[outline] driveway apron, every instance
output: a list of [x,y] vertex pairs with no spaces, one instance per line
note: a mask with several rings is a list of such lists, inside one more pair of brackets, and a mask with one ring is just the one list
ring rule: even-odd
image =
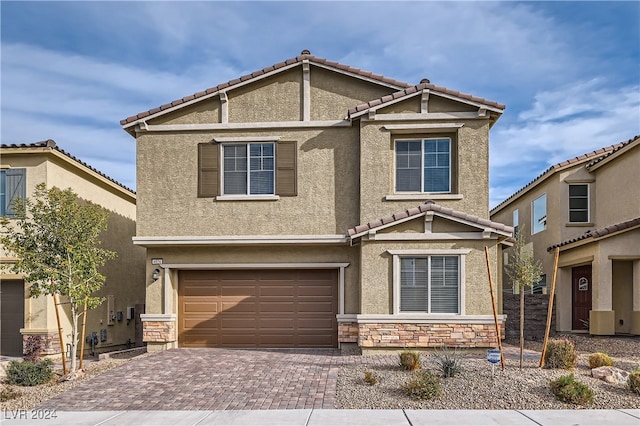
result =
[[43,403],[39,408],[55,409],[59,411],[133,410],[219,410],[335,408],[335,400],[340,351],[332,349],[285,349],[281,350],[205,348],[193,349],[173,349],[132,360],[124,365],[97,376]]

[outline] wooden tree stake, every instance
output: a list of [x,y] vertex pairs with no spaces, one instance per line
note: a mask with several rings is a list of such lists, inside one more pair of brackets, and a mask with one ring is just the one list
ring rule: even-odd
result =
[[546,324],[545,333],[543,344],[542,352],[539,364],[539,368],[542,368],[547,347],[552,317],[556,283],[559,258],[559,247],[556,247],[555,251],[555,255],[553,273],[551,292],[549,300],[547,320]]
[[490,290],[493,312],[494,319],[499,350],[500,350],[501,364],[502,370],[506,369],[505,368],[504,354],[503,354],[501,337],[500,328],[497,315],[497,310],[494,292],[492,275],[490,266],[489,257],[488,247],[485,245],[485,254],[488,273]]

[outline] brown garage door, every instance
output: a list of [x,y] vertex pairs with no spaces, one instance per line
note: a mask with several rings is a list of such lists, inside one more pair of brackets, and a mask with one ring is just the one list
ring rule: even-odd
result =
[[179,347],[337,347],[337,270],[302,270],[235,270],[179,271],[179,304],[178,321]]
[[19,330],[24,327],[24,284],[22,280],[1,280],[0,285],[0,354],[10,356],[23,356],[22,336]]

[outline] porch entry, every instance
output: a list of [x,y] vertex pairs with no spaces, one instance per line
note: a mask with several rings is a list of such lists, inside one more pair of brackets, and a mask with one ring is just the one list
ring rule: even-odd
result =
[[585,265],[572,268],[572,330],[589,330],[589,313],[592,308],[592,265]]

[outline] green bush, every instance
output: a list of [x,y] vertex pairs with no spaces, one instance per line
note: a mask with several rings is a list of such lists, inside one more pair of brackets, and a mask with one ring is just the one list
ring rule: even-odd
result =
[[435,362],[437,367],[442,373],[445,378],[453,377],[461,372],[462,372],[462,359],[460,354],[455,347],[452,351],[445,346],[442,346],[442,350],[434,353]]
[[4,402],[15,399],[19,398],[22,394],[21,392],[11,387],[7,387],[0,390],[0,402]]
[[378,383],[378,381],[377,377],[375,373],[370,371],[365,371],[364,376],[364,382],[370,385],[374,385]]
[[439,378],[434,374],[428,371],[422,370],[415,372],[410,380],[405,384],[404,388],[408,395],[414,399],[423,400],[431,399],[441,395],[441,386]]
[[589,358],[589,365],[591,369],[596,368],[604,366],[613,366],[614,364],[613,359],[608,355],[604,353],[598,352],[590,355]]
[[419,352],[406,350],[399,354],[399,362],[401,367],[405,370],[412,371],[421,368],[420,356]]
[[544,362],[544,367],[551,369],[572,369],[575,367],[577,355],[576,354],[574,345],[570,340],[564,339],[555,339],[550,341],[549,341],[545,355]]
[[631,391],[640,396],[640,369],[635,369],[629,374],[628,381],[628,387]]
[[40,362],[18,361],[11,361],[7,369],[7,383],[23,386],[33,386],[45,383],[51,380],[53,376],[53,363],[50,359],[46,359]]
[[569,374],[571,375],[562,376],[555,380],[551,381],[551,388],[557,400],[578,405],[589,405],[593,403],[593,391],[586,385],[575,380],[574,374]]

